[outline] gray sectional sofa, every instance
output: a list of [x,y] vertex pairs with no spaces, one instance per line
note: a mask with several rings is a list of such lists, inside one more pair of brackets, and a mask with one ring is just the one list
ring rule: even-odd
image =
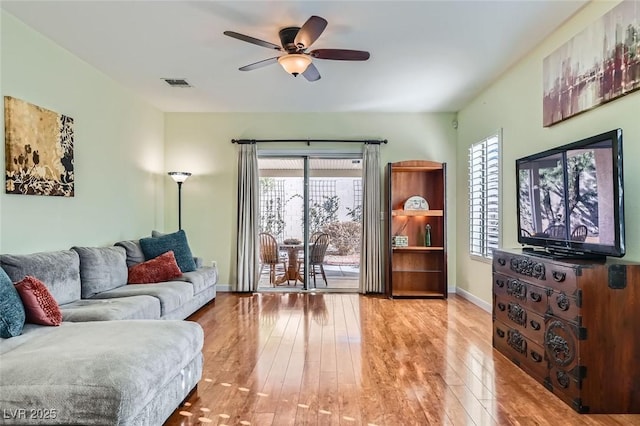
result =
[[70,250],[24,255],[0,255],[0,266],[15,283],[30,274],[43,282],[57,302],[63,315],[63,323],[57,327],[26,324],[21,335],[0,340],[0,424],[129,425],[161,425],[196,386],[202,375],[203,330],[197,323],[181,321],[216,297],[217,272],[214,268],[200,267],[172,281],[150,284],[127,284],[127,267],[144,260],[139,244],[133,240],[118,243],[112,247],[75,247]]

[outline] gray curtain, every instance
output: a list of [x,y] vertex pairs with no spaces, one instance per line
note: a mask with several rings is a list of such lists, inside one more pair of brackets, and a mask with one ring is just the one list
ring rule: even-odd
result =
[[365,144],[363,150],[363,227],[360,264],[361,269],[359,291],[364,294],[369,293],[384,293],[384,284],[382,263],[381,214],[381,172],[379,154],[380,148],[379,144]]
[[238,225],[237,234],[237,282],[232,290],[240,292],[251,292],[257,290],[258,278],[258,267],[259,249],[257,240],[259,213],[259,181],[256,144],[242,144],[239,151],[238,172],[238,186],[237,221]]

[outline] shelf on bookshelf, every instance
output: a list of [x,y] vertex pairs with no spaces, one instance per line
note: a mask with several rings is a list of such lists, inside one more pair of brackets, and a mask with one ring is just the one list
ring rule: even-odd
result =
[[393,292],[395,297],[442,297],[445,295],[441,292],[424,290],[397,290]]
[[392,216],[443,216],[443,210],[435,210],[437,209],[429,210],[406,210],[398,209],[396,210],[392,210]]
[[400,246],[398,247],[393,247],[393,251],[395,252],[408,251],[443,251],[445,247],[439,246],[427,246],[429,247],[423,246]]
[[441,171],[443,167],[439,166],[392,166],[392,171],[395,172],[420,172],[437,171]]

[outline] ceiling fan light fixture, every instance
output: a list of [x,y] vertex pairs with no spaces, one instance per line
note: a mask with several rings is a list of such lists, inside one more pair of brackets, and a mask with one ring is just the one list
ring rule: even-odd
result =
[[303,73],[312,62],[311,58],[307,55],[301,54],[288,54],[279,57],[278,60],[279,63],[286,71],[294,76],[296,76]]

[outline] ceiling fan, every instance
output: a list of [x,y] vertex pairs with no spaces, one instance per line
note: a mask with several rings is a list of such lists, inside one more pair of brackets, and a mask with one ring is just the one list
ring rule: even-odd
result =
[[262,40],[232,31],[225,31],[224,34],[233,38],[282,52],[282,55],[256,62],[239,68],[240,71],[249,71],[273,64],[277,62],[289,73],[296,77],[301,74],[309,81],[316,81],[321,78],[317,69],[313,63],[312,58],[321,59],[355,61],[363,61],[368,60],[370,56],[369,52],[357,50],[337,49],[317,49],[307,52],[308,48],[317,40],[327,26],[327,20],[318,16],[312,16],[300,27],[287,27],[280,30],[279,35],[281,46]]

